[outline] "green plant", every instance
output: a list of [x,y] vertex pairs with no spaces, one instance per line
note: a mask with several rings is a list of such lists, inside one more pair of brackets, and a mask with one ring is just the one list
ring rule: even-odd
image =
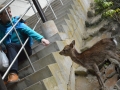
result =
[[102,14],[102,18],[106,19],[110,19],[116,21],[120,24],[120,0],[94,0],[95,2],[95,10],[96,14]]

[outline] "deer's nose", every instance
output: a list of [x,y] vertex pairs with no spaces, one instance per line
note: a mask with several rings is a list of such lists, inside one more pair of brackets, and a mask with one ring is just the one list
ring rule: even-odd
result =
[[62,55],[62,52],[60,50],[59,54]]

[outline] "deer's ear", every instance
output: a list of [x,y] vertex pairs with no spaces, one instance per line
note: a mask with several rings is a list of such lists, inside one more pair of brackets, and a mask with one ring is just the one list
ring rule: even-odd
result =
[[73,40],[70,45],[70,47],[72,47],[73,48],[75,44],[75,40]]
[[74,41],[73,39],[72,44],[75,45],[75,40]]

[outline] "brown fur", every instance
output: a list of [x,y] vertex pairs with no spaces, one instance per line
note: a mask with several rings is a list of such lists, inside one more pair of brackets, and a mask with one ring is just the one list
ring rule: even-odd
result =
[[113,63],[117,64],[118,66],[119,64],[118,60],[119,62],[120,60],[117,54],[116,53],[116,46],[113,40],[113,38],[107,38],[103,39],[98,42],[90,48],[81,53],[78,53],[76,49],[74,47],[75,43],[74,39],[70,45],[66,45],[62,51],[61,50],[59,54],[62,55],[66,56],[70,56],[72,60],[78,64],[82,65],[83,66],[90,72],[97,76],[99,84],[104,88],[105,87],[102,79],[100,75],[101,75],[99,70],[98,65],[102,64],[106,59],[106,58],[110,57],[108,58],[114,58],[112,59],[111,59]]

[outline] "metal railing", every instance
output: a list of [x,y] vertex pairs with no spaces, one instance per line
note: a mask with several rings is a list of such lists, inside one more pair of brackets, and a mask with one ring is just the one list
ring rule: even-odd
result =
[[[12,23],[12,28],[9,30],[7,34],[5,34],[5,35],[0,41],[0,45],[2,43],[12,30],[15,30],[15,34],[16,33],[19,40],[22,46],[21,48],[12,62],[9,66],[2,78],[3,80],[5,78],[12,66],[20,54],[23,49],[26,55],[33,70],[35,73],[35,70],[29,56],[28,55],[24,47],[28,41],[29,39],[28,37],[24,43],[23,44],[19,36],[15,27],[19,22],[25,15],[30,9],[32,7],[33,10],[36,15],[36,16],[38,19],[36,23],[33,28],[33,30],[34,30],[39,22],[40,22],[41,18],[38,17],[37,12],[36,12],[34,7],[33,6],[33,2],[32,4],[31,0],[29,0],[30,5],[27,9],[23,14],[21,17],[20,15],[20,17],[16,23],[14,24],[11,22]],[[8,6],[12,4],[15,0],[11,0],[10,2],[5,5],[5,8],[4,6],[1,10],[0,8],[0,13],[4,10],[6,10],[7,13],[10,20],[11,21],[10,16],[9,15],[6,9]],[[45,13],[49,6],[50,8],[51,9],[53,14],[54,14],[54,15],[57,20],[57,16],[56,16],[54,11],[51,6],[49,1],[47,0],[45,1],[47,1],[47,5],[44,11]],[[62,1],[60,0],[61,4],[63,5]]]

